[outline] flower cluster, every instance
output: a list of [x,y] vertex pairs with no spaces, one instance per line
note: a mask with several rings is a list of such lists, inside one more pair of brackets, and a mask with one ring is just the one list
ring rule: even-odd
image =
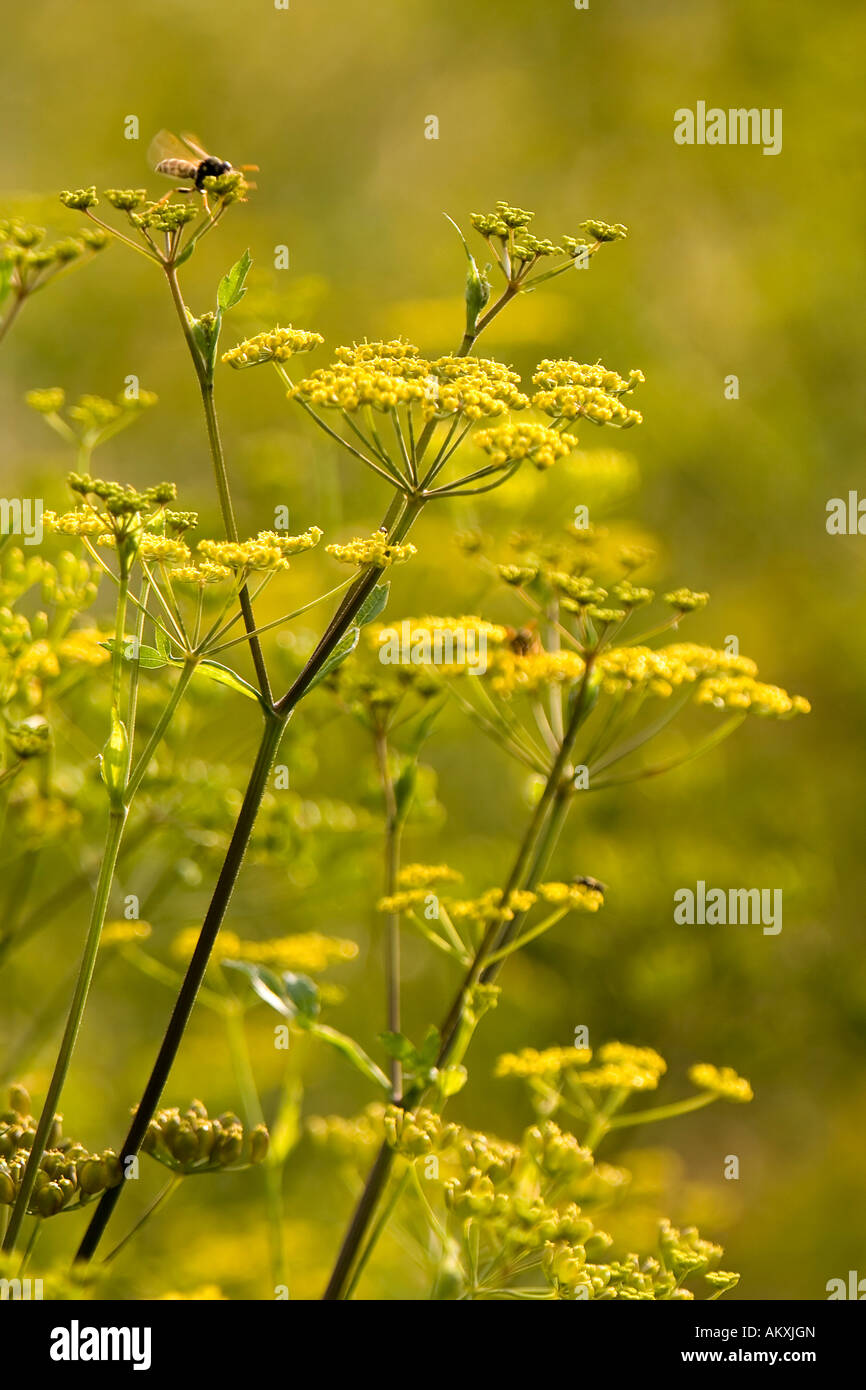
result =
[[7,296],[11,296],[12,309],[0,326],[0,331],[5,330],[12,318],[27,298],[69,267],[90,257],[105,247],[109,237],[100,230],[85,229],[75,237],[66,237],[52,243],[45,243],[45,229],[15,219],[0,218],[0,310]]
[[185,1175],[235,1169],[262,1162],[267,1154],[269,1138],[266,1127],[261,1124],[247,1131],[237,1116],[229,1111],[211,1119],[202,1101],[194,1100],[186,1111],[182,1112],[176,1107],[159,1109],[150,1122],[142,1145],[143,1151],[172,1170]]
[[[491,213],[473,213],[470,219],[472,226],[486,242],[509,284],[519,287],[549,278],[569,268],[578,256],[590,256],[604,243],[626,238],[627,228],[621,224],[608,224],[591,218],[579,225],[580,237],[561,236],[558,244],[547,238],[540,238],[529,230],[535,214],[499,200]],[[540,261],[556,258],[562,262],[553,269],[530,278],[530,273]]]
[[138,391],[129,397],[124,391],[113,400],[92,394],[83,395],[62,414],[65,403],[65,393],[61,388],[34,389],[25,396],[29,407],[46,418],[46,422],[68,442],[76,440],[91,450],[136,420],[142,412],[156,404],[158,396],[148,391]]
[[308,352],[323,344],[324,338],[319,333],[295,328],[290,325],[284,328],[279,326],[260,333],[242,342],[222,355],[222,361],[236,369],[242,369],[270,362],[284,362],[296,354]]
[[[278,971],[317,973],[325,970],[335,963],[353,960],[358,956],[358,944],[352,940],[325,936],[317,932],[307,932],[259,941],[241,939],[235,932],[223,931],[219,937],[220,959],[242,960],[266,965]],[[198,929],[193,927],[179,933],[173,944],[173,954],[185,962],[190,958],[198,938]]]
[[398,543],[389,541],[387,534],[383,532],[375,532],[368,538],[355,538],[347,543],[326,545],[326,553],[341,563],[359,566],[373,565],[380,568],[386,568],[392,564],[406,561],[418,551],[412,543]]
[[578,442],[575,437],[542,425],[522,423],[497,427],[477,432],[474,439],[475,444],[489,455],[493,464],[502,468],[528,460],[540,471],[550,467],[559,459],[566,456],[576,448]]
[[207,568],[204,582],[213,577],[221,577],[214,569],[230,570],[241,575],[254,571],[267,572],[286,571],[289,567],[289,557],[315,547],[321,539],[322,531],[314,525],[304,533],[292,537],[273,532],[260,532],[256,537],[246,541],[230,541],[200,540],[195,549]]
[[503,364],[489,359],[449,356],[430,361],[420,356],[415,346],[398,339],[389,342],[356,344],[338,349],[333,365],[318,370],[292,388],[289,395],[313,407],[355,412],[367,406],[382,412],[401,406],[417,406],[424,420],[432,420],[460,415],[471,421],[526,407],[529,399],[519,390],[520,378]]
[[[589,1147],[548,1117],[529,1126],[518,1144],[444,1120],[432,1109],[375,1104],[353,1119],[315,1116],[306,1123],[311,1140],[340,1162],[363,1167],[383,1140],[407,1169],[415,1168],[426,1214],[438,1200],[447,1237],[435,1278],[435,1297],[480,1299],[504,1295],[572,1299],[676,1299],[696,1297],[686,1283],[704,1279],[697,1289],[705,1297],[716,1297],[735,1285],[737,1275],[716,1270],[722,1248],[701,1238],[695,1228],[679,1231],[666,1220],[659,1223],[658,1243],[643,1255],[616,1252],[612,1237],[597,1224],[600,1212],[622,1201],[630,1180],[627,1171],[596,1159]],[[551,1080],[587,1066],[589,1049],[561,1048],[500,1059],[499,1074]],[[660,1059],[648,1049],[628,1049],[612,1043],[608,1063],[659,1071]]]
[[768,718],[786,719],[802,713],[809,713],[811,708],[809,701],[798,694],[793,696],[780,687],[758,681],[751,675],[723,675],[703,681],[696,695],[698,703],[742,713],[749,713]]
[[[105,200],[113,208],[124,215],[129,226],[140,239],[139,249],[150,258],[164,265],[176,265],[182,250],[190,252],[202,236],[213,228],[230,205],[244,201],[251,186],[240,170],[230,170],[223,174],[203,179],[201,206],[190,197],[174,202],[170,198],[150,199],[145,189],[125,189],[111,188],[104,191]],[[100,205],[94,184],[86,188],[62,191],[59,196],[64,207],[82,212],[98,227],[97,235],[105,241],[110,235],[136,247],[128,235],[101,220],[94,211]],[[184,230],[195,221],[199,225],[184,244]],[[154,235],[166,240],[162,247]],[[208,199],[214,200],[215,206],[211,207]]]
[[[41,1159],[28,1209],[29,1214],[45,1218],[84,1204],[121,1181],[122,1176],[119,1162],[113,1149],[95,1154],[62,1133],[62,1119],[58,1114],[54,1120],[47,1147]],[[0,1114],[0,1205],[11,1205],[15,1202],[36,1132],[36,1121],[32,1115],[30,1097],[22,1086],[12,1086],[9,1095],[9,1108]]]
[[[516,915],[527,913],[540,901],[568,911],[597,911],[603,903],[603,892],[600,886],[587,881],[576,880],[571,883],[552,882],[539,884],[534,891],[513,890],[505,902],[502,888],[492,888],[472,899],[457,899],[441,895],[438,900],[440,912],[443,908],[454,922],[469,922],[484,926],[493,921],[512,922]],[[379,901],[378,910],[388,913],[410,912],[424,903],[432,879],[427,883],[415,883],[411,886],[400,884],[400,891]]]
[[626,379],[598,364],[588,366],[569,360],[543,360],[531,379],[536,391],[531,398],[534,407],[559,421],[565,421],[584,418],[594,424],[628,428],[641,423],[642,415],[624,404],[621,398],[645,380],[642,371],[633,368]]
[[439,882],[453,882],[462,880],[462,874],[445,864],[435,865],[410,864],[402,867],[397,878],[397,886],[401,889],[426,889]]
[[498,1059],[495,1071],[497,1077],[515,1077],[523,1079],[534,1077],[544,1077],[552,1080],[556,1079],[569,1068],[588,1064],[592,1056],[591,1048],[552,1047],[539,1051],[533,1048],[524,1048],[518,1053],[503,1054]]
[[689,1070],[689,1078],[696,1087],[714,1094],[724,1099],[738,1103],[747,1102],[753,1100],[753,1092],[749,1082],[729,1067],[718,1068],[710,1064],[703,1063],[693,1065]]

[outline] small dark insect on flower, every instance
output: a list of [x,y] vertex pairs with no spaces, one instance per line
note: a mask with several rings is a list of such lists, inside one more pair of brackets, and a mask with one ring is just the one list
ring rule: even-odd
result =
[[[148,160],[153,164],[155,171],[172,178],[192,181],[193,188],[175,190],[184,193],[195,191],[204,194],[204,180],[233,172],[235,167],[229,162],[209,154],[194,135],[185,133],[178,137],[163,128],[155,137],[148,150]],[[241,171],[253,171],[259,168],[255,165],[236,166]]]
[[573,877],[571,882],[576,885],[583,886],[603,894],[605,893],[607,886],[603,883],[592,876],[579,875]]
[[538,634],[533,625],[516,629],[508,627],[508,643],[511,650],[520,656],[526,656],[531,652],[541,650],[541,644]]

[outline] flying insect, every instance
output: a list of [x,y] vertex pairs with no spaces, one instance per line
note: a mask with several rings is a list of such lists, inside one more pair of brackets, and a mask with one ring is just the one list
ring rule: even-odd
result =
[[148,159],[157,173],[183,181],[189,181],[193,187],[176,189],[181,193],[199,192],[205,198],[204,180],[211,177],[217,177],[234,171],[236,167],[241,172],[258,170],[256,165],[233,166],[230,162],[209,154],[193,134],[185,133],[179,137],[164,129],[155,136],[148,150]]

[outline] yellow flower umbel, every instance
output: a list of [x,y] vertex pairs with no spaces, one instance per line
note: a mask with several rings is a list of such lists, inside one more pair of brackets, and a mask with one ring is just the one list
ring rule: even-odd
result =
[[642,414],[624,404],[622,398],[645,380],[642,371],[633,368],[626,379],[598,364],[586,365],[569,360],[544,360],[538,366],[532,380],[536,390],[532,398],[532,406],[562,423],[584,417],[593,424],[629,428],[642,422]]
[[273,532],[261,532],[254,538],[243,542],[206,540],[200,541],[196,548],[197,554],[208,564],[231,570],[241,577],[251,572],[275,572],[288,570],[290,557],[316,546],[322,537],[322,530],[315,526],[303,534],[288,536]]
[[290,325],[284,328],[278,326],[273,329],[262,332],[242,342],[222,355],[222,361],[236,369],[242,369],[271,362],[285,362],[295,355],[308,352],[323,344],[324,339],[319,333],[295,328]]
[[[244,939],[231,931],[221,933],[219,941],[220,958],[247,961],[268,966],[275,970],[308,973],[320,973],[334,964],[354,960],[359,950],[357,943],[349,939],[329,937],[317,932],[298,933],[284,937],[257,941]],[[184,960],[188,959],[195,946],[198,936],[197,928],[190,928],[180,932],[172,946],[173,954]]]
[[800,695],[791,696],[782,688],[755,680],[752,676],[723,675],[702,681],[696,697],[698,703],[735,712],[754,714],[765,718],[788,719],[802,713],[809,713],[811,709],[809,701]]
[[540,471],[550,467],[559,459],[565,457],[576,448],[578,441],[575,437],[539,424],[520,423],[515,425],[497,427],[476,433],[474,443],[489,455],[494,465],[504,468],[527,460]]
[[395,563],[404,562],[417,553],[417,548],[411,543],[401,544],[389,541],[388,536],[382,532],[375,532],[368,538],[355,538],[351,541],[341,544],[331,544],[325,547],[326,552],[339,562],[357,566],[375,565],[380,568],[385,568]]
[[737,1074],[732,1068],[726,1067],[718,1068],[710,1064],[694,1064],[689,1070],[689,1078],[698,1089],[735,1103],[744,1103],[753,1100],[753,1091],[748,1081]]
[[543,1077],[550,1080],[557,1079],[570,1067],[583,1066],[589,1063],[592,1057],[592,1051],[588,1048],[562,1047],[552,1047],[541,1051],[531,1048],[524,1048],[520,1052],[503,1054],[498,1058],[494,1075],[499,1078],[510,1077],[525,1079],[533,1077]]

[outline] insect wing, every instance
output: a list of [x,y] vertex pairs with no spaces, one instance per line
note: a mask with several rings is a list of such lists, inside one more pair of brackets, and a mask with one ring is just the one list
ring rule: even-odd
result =
[[189,164],[189,150],[182,140],[167,129],[161,129],[151,142],[147,154],[148,161],[154,169],[160,164],[168,160],[180,160]]
[[182,132],[180,138],[185,148],[183,152],[184,157],[188,157],[190,151],[195,156],[197,160],[206,159],[211,157],[201,144],[196,136],[188,132]]

